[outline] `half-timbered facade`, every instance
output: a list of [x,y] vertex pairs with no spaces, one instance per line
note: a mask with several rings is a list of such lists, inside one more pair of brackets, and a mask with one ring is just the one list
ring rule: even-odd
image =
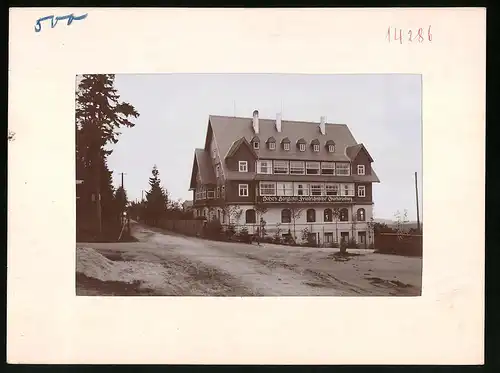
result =
[[357,143],[346,125],[327,123],[324,117],[317,123],[282,120],[279,114],[275,119],[261,119],[256,110],[251,118],[209,116],[205,147],[195,150],[190,187],[193,193],[193,207],[196,215],[219,220],[224,224],[245,225],[252,234],[264,221],[266,234],[294,235],[299,242],[305,233],[321,244],[337,241],[354,239],[359,245],[368,245],[371,240],[369,223],[373,209],[372,184],[380,181],[372,168],[373,160],[365,146]]

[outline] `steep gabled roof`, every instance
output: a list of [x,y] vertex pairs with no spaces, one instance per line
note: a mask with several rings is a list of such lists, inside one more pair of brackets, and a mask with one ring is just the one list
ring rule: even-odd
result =
[[232,157],[241,146],[247,146],[255,157],[256,158],[258,157],[254,149],[246,139],[245,137],[242,137],[235,141],[234,141],[226,154],[224,158],[228,158]]
[[268,138],[267,143],[274,142],[276,142],[276,139],[272,136]]
[[199,173],[201,180],[201,184],[216,184],[216,180],[209,153],[203,149],[195,149],[190,186],[191,189],[196,187],[196,174]]
[[373,159],[365,147],[362,143],[360,143],[346,148],[346,153],[350,160],[354,160],[357,156],[362,149],[366,154],[371,162],[373,162]]
[[318,139],[316,138],[311,141],[311,145],[319,145],[320,143]]
[[[326,135],[321,135],[320,144],[335,145],[335,151],[331,153],[327,151],[314,152],[312,147],[306,147],[306,151],[301,152],[297,147],[293,146],[287,151],[277,148],[272,150],[267,147],[261,147],[256,152],[250,142],[256,135],[252,126],[253,118],[248,118],[211,115],[209,119],[209,130],[206,136],[215,136],[220,159],[234,155],[237,149],[245,143],[251,150],[254,155],[260,159],[316,160],[321,161],[350,161],[352,155],[360,152],[354,147],[358,144],[346,124],[325,123]],[[307,143],[318,137],[319,122],[310,122],[282,120],[281,132],[276,131],[275,119],[259,118],[259,138],[264,139],[274,138],[277,143],[297,143],[297,140],[302,139]],[[230,179],[225,162],[221,162],[225,175]],[[207,138],[206,144],[210,143]]]

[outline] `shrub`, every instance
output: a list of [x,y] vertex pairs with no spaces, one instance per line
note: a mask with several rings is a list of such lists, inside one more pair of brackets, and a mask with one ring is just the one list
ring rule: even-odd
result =
[[231,238],[235,235],[236,231],[234,224],[229,224],[226,228],[225,233],[227,238]]
[[349,240],[347,244],[347,248],[358,248],[358,246],[355,239],[353,238]]
[[265,235],[267,236],[262,237],[261,242],[269,243],[273,243],[273,237],[271,236]]
[[251,243],[252,241],[252,237],[249,233],[247,228],[245,226],[241,228],[237,235],[238,241],[247,243]]
[[205,228],[205,234],[207,238],[215,240],[221,240],[223,237],[223,228],[219,220],[212,220],[207,223],[207,224]]
[[333,248],[339,248],[339,243],[336,241],[334,241],[330,243],[330,247]]

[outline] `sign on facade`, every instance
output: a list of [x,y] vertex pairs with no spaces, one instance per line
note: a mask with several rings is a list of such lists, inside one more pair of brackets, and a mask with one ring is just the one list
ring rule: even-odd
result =
[[338,196],[258,196],[258,202],[265,203],[333,203],[352,202],[352,197]]

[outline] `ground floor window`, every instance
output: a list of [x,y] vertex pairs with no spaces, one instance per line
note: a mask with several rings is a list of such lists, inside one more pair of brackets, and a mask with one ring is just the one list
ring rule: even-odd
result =
[[341,232],[341,242],[347,243],[349,240],[349,232]]
[[332,222],[333,220],[333,214],[332,209],[331,209],[328,208],[324,210],[324,222]]
[[245,216],[245,220],[247,224],[255,224],[256,222],[256,214],[255,210],[251,209],[247,210],[246,211]]
[[362,244],[366,244],[366,233],[365,231],[361,231],[359,232],[358,233],[358,243]]
[[345,208],[343,208],[339,211],[340,219],[338,220],[343,221],[348,221],[348,210]]
[[333,232],[325,232],[324,235],[324,243],[332,243],[334,242],[333,237]]
[[316,213],[314,209],[308,209],[306,215],[307,222],[315,222],[316,220]]
[[288,209],[283,209],[281,212],[281,222],[284,223],[290,223],[291,221],[291,211]]

